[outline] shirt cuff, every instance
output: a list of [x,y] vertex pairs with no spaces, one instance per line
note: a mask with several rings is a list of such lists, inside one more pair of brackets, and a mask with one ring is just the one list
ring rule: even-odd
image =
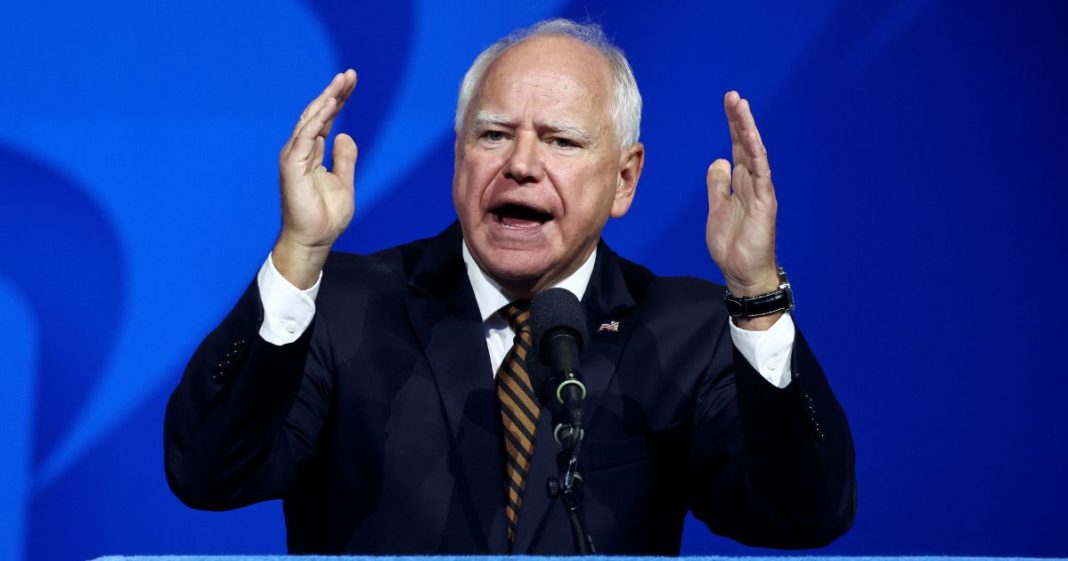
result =
[[779,388],[786,388],[792,379],[791,368],[792,349],[795,337],[795,326],[790,313],[784,313],[767,331],[755,331],[739,328],[734,324],[733,319],[729,319],[731,337],[735,346],[757,372],[770,383]]
[[316,311],[315,300],[320,287],[322,271],[313,286],[305,290],[301,290],[291,283],[275,268],[270,254],[257,275],[257,282],[264,313],[264,319],[260,327],[259,334],[264,340],[277,346],[288,344],[298,340],[310,324]]

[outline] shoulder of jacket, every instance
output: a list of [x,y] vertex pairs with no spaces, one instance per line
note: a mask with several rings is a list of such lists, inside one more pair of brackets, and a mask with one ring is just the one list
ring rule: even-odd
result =
[[677,300],[683,302],[695,300],[722,300],[726,291],[724,286],[710,280],[688,276],[664,276],[655,274],[646,267],[624,258],[618,257],[619,267],[629,291],[637,302],[642,302],[648,299],[663,300]]

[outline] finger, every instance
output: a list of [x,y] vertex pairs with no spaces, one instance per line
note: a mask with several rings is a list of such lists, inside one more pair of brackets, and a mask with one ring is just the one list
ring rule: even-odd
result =
[[318,113],[308,119],[307,123],[296,133],[290,154],[290,158],[296,161],[303,161],[311,157],[315,146],[315,139],[320,137],[320,132],[330,111],[332,111],[335,102],[333,98],[329,98],[326,102],[320,109]]
[[305,169],[310,172],[322,164],[325,151],[325,138],[321,136],[316,136],[314,139],[314,144],[311,156],[308,160],[308,164]]
[[774,188],[770,177],[757,177],[750,169],[743,165],[736,165],[733,170],[732,177],[732,193],[744,208],[755,208],[759,205],[775,205],[775,199]]
[[336,118],[340,113],[345,103],[351,96],[354,91],[357,80],[357,73],[352,69],[348,69],[343,75],[344,83],[340,91],[335,99],[337,103],[332,115],[330,115],[323,128],[322,135],[328,137]]
[[748,208],[752,201],[753,197],[753,179],[750,175],[749,171],[744,165],[735,165],[732,172],[731,177],[732,191],[735,197],[742,206]]
[[298,140],[301,138],[312,139],[323,136],[322,132],[326,122],[331,116],[336,106],[336,100],[333,98],[329,98],[324,103],[316,114],[310,117],[305,124],[297,133]]
[[729,162],[724,159],[717,159],[709,166],[706,176],[706,180],[709,208],[709,215],[715,214],[730,200],[731,182],[731,167]]
[[741,135],[742,139],[742,146],[746,153],[746,157],[745,166],[754,178],[765,179],[770,179],[771,173],[767,151],[760,140],[758,135],[751,131],[746,131]]
[[763,143],[749,104],[748,100],[741,99],[734,106],[735,117],[738,129],[739,145],[744,151],[745,157],[742,162],[754,177],[765,178],[770,177],[770,167],[766,148]]
[[352,185],[354,181],[354,171],[355,165],[358,155],[358,149],[352,138],[348,134],[341,133],[334,138],[333,155],[333,173],[339,177],[344,185]]
[[724,95],[724,110],[728,123],[732,146],[732,159],[736,165],[744,158],[745,154],[744,150],[741,146],[739,132],[739,123],[736,116],[735,107],[741,98],[738,92],[733,90]]
[[717,203],[721,200],[729,199],[731,192],[731,168],[730,163],[726,160],[721,158],[716,160],[709,166],[706,177],[706,182],[711,205],[714,198]]
[[343,73],[344,84],[337,97],[339,109],[349,99],[354,91],[358,78],[356,71],[350,68]]
[[317,114],[321,109],[326,100],[330,97],[330,93],[336,89],[345,76],[339,73],[335,75],[331,81],[323,91],[305,107],[297,121],[291,134],[283,146],[282,151],[283,157],[289,152],[293,151],[294,146],[297,142],[297,137],[300,130],[304,128],[310,118]]
[[739,101],[740,97],[737,91],[732,90],[726,93],[724,97],[724,111],[728,121],[732,142],[736,142],[738,139],[733,107]]
[[294,136],[302,129],[309,119],[318,113],[327,99],[337,98],[338,93],[345,84],[345,74],[339,73],[333,77],[331,81],[318,96],[309,103],[302,112],[295,125],[293,131]]

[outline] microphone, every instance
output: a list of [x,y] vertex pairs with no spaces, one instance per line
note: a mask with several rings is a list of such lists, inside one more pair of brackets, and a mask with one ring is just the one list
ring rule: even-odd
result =
[[585,314],[577,298],[565,289],[555,288],[538,293],[531,303],[531,333],[535,350],[540,360],[527,362],[541,363],[535,370],[541,371],[531,376],[545,376],[542,385],[542,402],[549,406],[554,426],[554,437],[563,449],[557,456],[559,476],[548,479],[547,492],[552,499],[561,498],[571,526],[576,551],[579,555],[594,553],[596,549],[587,527],[583,513],[581,476],[578,471],[578,458],[584,434],[583,423],[583,402],[587,393],[579,372],[579,357],[588,340]]
[[566,449],[572,449],[581,441],[583,416],[582,407],[586,392],[579,370],[579,357],[588,340],[585,313],[579,301],[571,292],[561,288],[555,288],[539,292],[531,303],[531,327],[534,346],[546,371],[542,385],[543,400],[552,414],[555,439]]

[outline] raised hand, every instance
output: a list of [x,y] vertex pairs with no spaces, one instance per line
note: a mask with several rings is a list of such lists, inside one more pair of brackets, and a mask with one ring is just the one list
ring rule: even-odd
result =
[[281,150],[279,161],[283,225],[271,257],[278,271],[298,288],[307,288],[315,283],[333,243],[349,224],[354,212],[354,170],[358,148],[348,134],[338,134],[333,140],[333,170],[326,169],[323,164],[326,141],[334,120],[353,91],[356,83],[356,72],[350,69],[336,75],[327,87],[304,109],[290,137]]
[[775,230],[777,206],[767,151],[764,146],[748,103],[734,91],[725,94],[724,107],[729,125],[734,165],[724,159],[716,159],[708,169],[707,180],[709,211],[706,229],[706,240],[710,254],[723,273],[729,291],[736,296],[752,296],[775,290],[779,285],[775,256]]

